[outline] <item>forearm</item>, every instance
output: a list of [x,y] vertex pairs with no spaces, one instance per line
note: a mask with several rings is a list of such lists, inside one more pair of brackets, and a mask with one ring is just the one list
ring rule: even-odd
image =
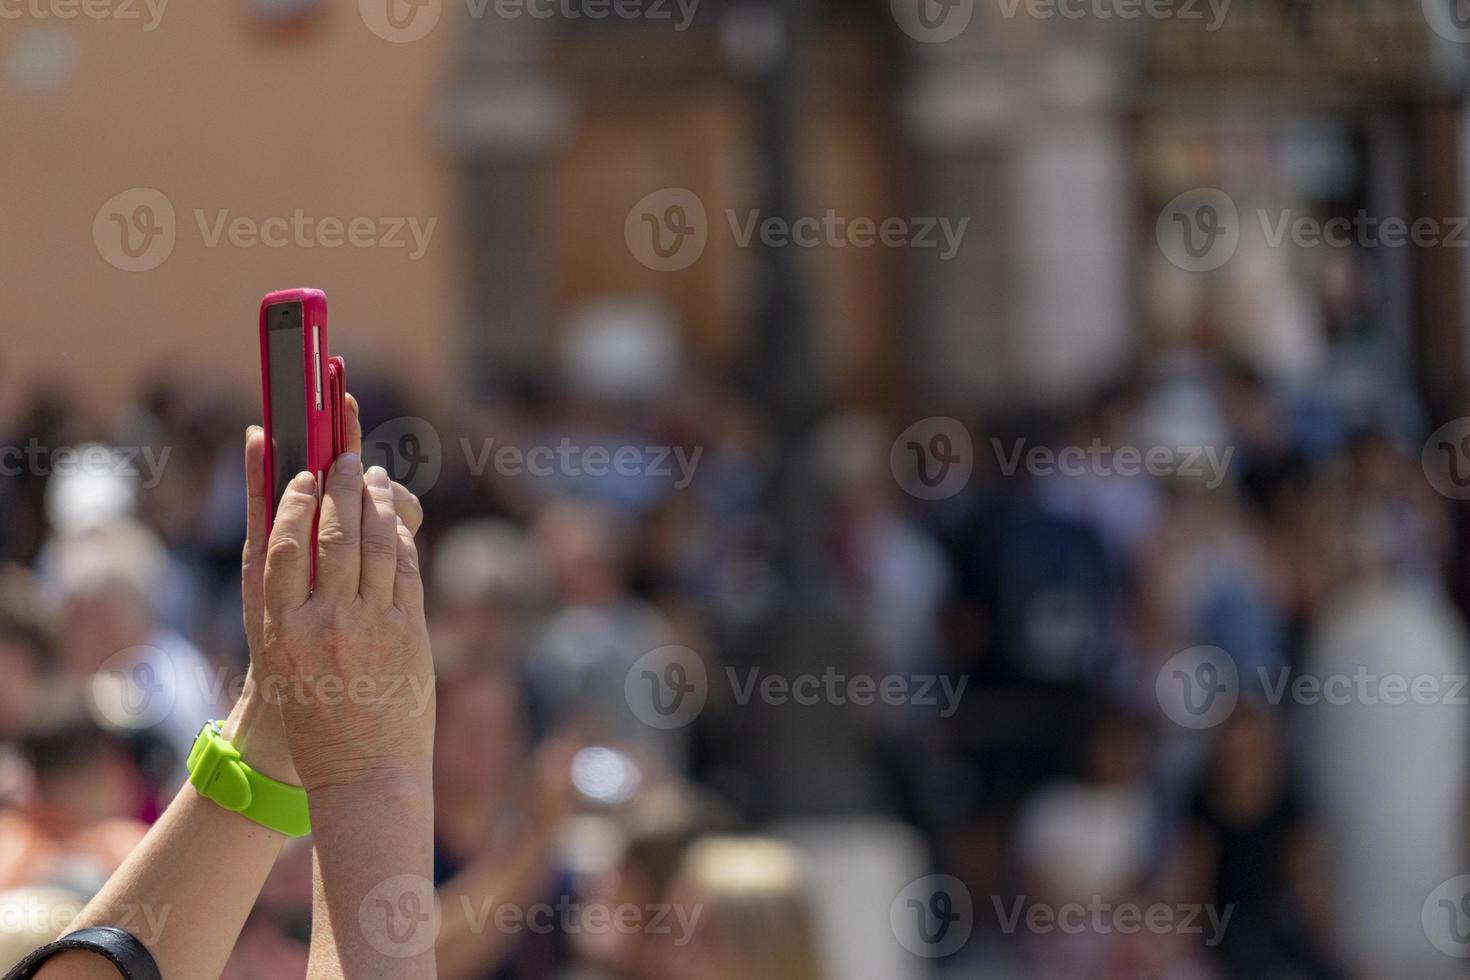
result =
[[425,767],[423,773],[393,779],[327,787],[313,792],[310,802],[315,844],[314,923],[308,978],[396,978],[400,980],[435,978],[434,942],[437,928],[432,881],[433,866],[431,781]]
[[[165,980],[192,980],[218,976],[286,838],[199,795],[191,784],[184,785],[156,824],[65,932],[105,924],[128,930],[150,950]],[[289,774],[283,734],[267,731],[265,710],[242,702],[223,728],[250,765],[268,774]],[[116,970],[93,954],[70,954],[48,963],[37,976],[43,980],[66,980],[95,977],[115,980]]]

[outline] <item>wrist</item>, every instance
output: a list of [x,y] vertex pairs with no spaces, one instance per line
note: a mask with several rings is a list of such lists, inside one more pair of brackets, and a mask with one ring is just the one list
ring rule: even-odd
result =
[[344,778],[314,786],[307,791],[314,820],[329,824],[339,817],[357,823],[372,819],[375,814],[396,823],[415,813],[432,814],[432,779],[429,771],[385,771],[380,769],[362,773],[356,778]]
[[293,763],[279,707],[261,696],[248,678],[244,691],[228,718],[221,723],[221,735],[232,743],[244,762],[253,769],[275,780],[292,785],[300,785],[300,780]]
[[198,793],[227,811],[238,813],[254,823],[288,837],[303,837],[311,832],[308,799],[302,787],[289,784],[269,776],[248,763],[234,744],[223,736],[222,725],[218,722],[210,722],[203,726],[191,749],[187,762],[190,783]]
[[338,722],[335,731],[328,737],[317,735],[313,737],[293,729],[290,734],[299,753],[301,783],[310,794],[324,793],[333,800],[378,792],[395,793],[401,790],[426,793],[432,782],[433,750],[432,729],[391,725],[391,720],[380,721],[376,731],[371,726],[374,719],[356,719]]

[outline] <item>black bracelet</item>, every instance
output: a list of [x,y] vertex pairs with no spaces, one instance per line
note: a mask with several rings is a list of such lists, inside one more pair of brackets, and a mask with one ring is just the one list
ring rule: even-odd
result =
[[154,959],[145,946],[127,931],[115,927],[106,926],[81,929],[34,951],[6,974],[4,980],[30,980],[47,960],[59,953],[70,950],[89,950],[103,956],[116,967],[124,980],[161,980],[161,975]]

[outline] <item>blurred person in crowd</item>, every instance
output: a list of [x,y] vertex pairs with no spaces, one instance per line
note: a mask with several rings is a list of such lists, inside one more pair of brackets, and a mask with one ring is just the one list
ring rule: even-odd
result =
[[[234,443],[237,432],[234,415],[216,391],[190,381],[160,381],[148,385],[132,411],[126,414],[115,436],[118,444],[150,449],[156,472],[145,474],[152,486],[139,496],[138,517],[155,531],[173,553],[186,556],[196,574],[207,570],[201,560],[208,544],[234,552],[239,549],[217,538],[235,542],[243,529],[239,517],[241,483]],[[230,518],[216,525],[207,520],[215,503],[217,475],[222,470],[234,479],[229,488]]]
[[[1025,965],[1021,975],[1038,980],[1064,980],[1084,976],[1105,980],[1131,980],[1143,976],[1197,980],[1213,976],[1200,953],[1192,948],[1200,936],[1183,932],[1183,927],[1198,928],[1206,937],[1225,926],[1201,914],[1184,922],[1157,874],[1157,857],[1152,850],[1159,833],[1154,802],[1147,780],[1148,730],[1140,721],[1126,717],[1104,717],[1091,738],[1087,776],[1081,781],[1058,781],[1039,790],[1018,814],[1015,845],[1020,868],[1020,888],[1011,902],[997,905],[997,914],[1027,916],[1029,903],[1056,915],[1055,928],[1023,929],[1020,952]],[[1126,909],[1137,909],[1140,916],[1154,908],[1168,909],[1171,928],[1120,929]],[[1068,921],[1063,912],[1076,909],[1088,910],[1085,925],[1078,929],[1075,915]]]
[[837,516],[831,544],[838,566],[867,624],[872,649],[880,673],[910,674],[937,670],[941,660],[938,614],[951,590],[951,574],[942,551],[899,505],[901,491],[890,473],[888,455],[889,439],[879,418],[852,413],[829,418],[817,438],[817,451],[833,492],[832,509]]
[[[0,560],[30,564],[39,552],[47,535],[46,495],[50,471],[7,458],[7,470],[0,482]],[[22,410],[18,420],[0,443],[12,452],[52,452],[57,447],[74,445],[81,441],[79,414],[60,388],[49,385],[37,391]]]
[[1281,601],[1283,618],[1289,623],[1294,642],[1292,652],[1293,662],[1300,657],[1300,636],[1310,629],[1312,621],[1351,576],[1349,528],[1350,496],[1344,481],[1336,475],[1340,465],[1331,461],[1314,463],[1297,454],[1262,486],[1261,503],[1265,542],[1282,588]]
[[[695,801],[685,787],[673,780],[643,788],[627,805],[611,812],[603,823],[612,832],[611,853],[604,866],[589,874],[585,890],[587,904],[607,909],[634,908],[646,911],[666,896],[687,851],[704,822],[697,814]],[[669,937],[646,930],[579,930],[572,938],[577,977],[587,980],[642,980],[656,976]]]
[[1358,556],[1405,577],[1419,579],[1432,589],[1439,583],[1449,554],[1450,528],[1445,504],[1425,479],[1419,460],[1408,455],[1382,431],[1370,429],[1356,434],[1350,443],[1347,459],[1354,544]]
[[1287,624],[1281,612],[1284,588],[1256,516],[1232,493],[1213,491],[1189,482],[1178,482],[1166,497],[1165,516],[1159,531],[1144,552],[1135,599],[1136,625],[1143,664],[1133,693],[1146,699],[1151,697],[1157,667],[1175,653],[1197,645],[1216,646],[1228,651],[1243,679],[1281,668],[1288,660]]
[[677,325],[660,303],[635,299],[608,299],[586,305],[574,314],[558,344],[558,393],[536,442],[553,447],[566,440],[579,447],[602,447],[610,452],[620,447],[670,446],[665,475],[640,466],[627,473],[614,466],[594,472],[574,461],[535,481],[548,498],[569,497],[589,499],[628,515],[644,515],[692,475],[690,464],[698,462],[679,444],[677,457],[668,433],[658,431],[657,403],[668,394],[684,362]]
[[238,573],[239,542],[245,531],[244,471],[240,454],[235,451],[235,436],[259,408],[229,403],[215,388],[188,378],[168,378],[168,365],[158,366],[159,379],[147,384],[136,403],[124,412],[113,436],[117,444],[137,448],[148,467],[144,491],[139,494],[136,515],[162,539],[171,557],[169,590],[172,596],[163,611],[163,620],[197,644],[207,655],[243,667],[247,655],[238,626],[241,614]]
[[[1359,576],[1322,611],[1311,634],[1301,672],[1320,686],[1292,696],[1299,698],[1309,799],[1321,820],[1324,850],[1334,889],[1332,940],[1354,974],[1374,980],[1411,976],[1426,979],[1459,974],[1456,965],[1428,942],[1421,910],[1436,887],[1466,868],[1465,789],[1470,772],[1470,724],[1459,683],[1470,668],[1463,620],[1439,587],[1394,570],[1388,554],[1375,547],[1358,561]],[[1360,544],[1374,546],[1371,535]]]
[[436,595],[431,627],[439,669],[451,673],[462,668],[514,669],[524,655],[535,616],[542,613],[550,586],[545,563],[522,527],[501,517],[482,517],[461,521],[449,527],[434,546],[430,572]]
[[1207,884],[1204,894],[1216,909],[1232,909],[1229,926],[1214,951],[1231,980],[1290,980],[1307,977],[1334,980],[1347,977],[1334,965],[1324,923],[1320,918],[1324,882],[1319,867],[1320,849],[1293,781],[1289,776],[1278,714],[1243,702],[1221,728],[1210,765],[1189,806],[1189,863],[1198,867]]
[[[1138,393],[1123,385],[1102,392],[1087,408],[1064,421],[1058,444],[1099,450],[1098,465],[1085,467],[1082,472],[1052,471],[1033,483],[1039,506],[1057,515],[1080,520],[1095,527],[1113,554],[1122,562],[1130,562],[1155,531],[1162,509],[1159,484],[1153,479],[1118,472],[1119,450],[1129,451],[1138,445],[1130,425],[1137,408]],[[997,444],[1007,467],[1017,450],[1025,452],[1030,446]]]
[[519,691],[509,674],[479,664],[439,676],[434,759],[435,814],[435,879],[444,916],[437,946],[438,974],[445,980],[544,977],[559,957],[560,936],[532,930],[506,932],[497,927],[499,911],[507,907],[523,915],[528,907],[543,901],[563,876],[553,853],[564,823],[573,814],[575,802],[570,784],[574,742],[569,736],[550,739],[531,755]]
[[[1266,527],[1231,489],[1210,490],[1191,481],[1177,481],[1170,486],[1159,531],[1146,549],[1130,599],[1134,660],[1124,682],[1131,702],[1157,708],[1157,678],[1170,657],[1198,646],[1220,648],[1234,664],[1242,686],[1259,692],[1258,678],[1285,669],[1292,655],[1284,606],[1287,589],[1267,539]],[[1155,778],[1167,812],[1177,815],[1195,789],[1211,752],[1211,733],[1169,724],[1159,730]]]
[[578,308],[560,334],[551,377],[517,377],[500,386],[496,396],[469,412],[462,422],[478,437],[466,440],[469,475],[483,480],[497,506],[528,522],[551,501],[566,498],[588,500],[630,517],[642,517],[691,483],[705,447],[687,439],[689,419],[678,411],[676,383],[684,361],[680,339],[667,311],[660,304],[633,299],[606,299]]
[[532,526],[532,540],[550,564],[557,605],[534,637],[525,667],[537,732],[572,726],[594,738],[621,743],[655,755],[676,771],[686,768],[687,732],[659,729],[643,724],[629,708],[624,691],[625,676],[641,655],[677,641],[672,625],[656,607],[631,593],[628,565],[631,527],[613,512],[587,502],[564,500],[549,505]]
[[[1243,675],[1280,666],[1286,659],[1285,625],[1278,612],[1281,590],[1255,515],[1241,499],[1231,433],[1226,430],[1214,392],[1194,382],[1179,381],[1161,386],[1142,407],[1135,432],[1141,445],[1174,447],[1181,466],[1192,456],[1193,467],[1170,476],[1162,521],[1143,553],[1141,592],[1149,595],[1163,624],[1164,648],[1171,653],[1200,643],[1227,649]],[[1146,683],[1152,684],[1152,672],[1145,672]]]
[[28,767],[30,778],[21,798],[0,812],[0,888],[43,882],[64,885],[89,896],[106,880],[146,832],[147,825],[136,818],[148,805],[148,792],[127,744],[97,723],[78,703],[79,699],[59,691],[55,704],[26,730],[20,740],[20,752]]
[[[998,640],[1006,678],[1032,688],[1061,694],[1068,701],[1068,712],[1091,695],[1090,690],[1107,679],[1118,652],[1118,603],[1123,583],[1119,564],[1092,521],[1055,513],[1043,507],[1025,506],[1006,521],[995,544],[997,591]],[[1068,739],[1084,734],[1065,729]]]
[[1263,508],[1268,505],[1270,496],[1282,477],[1303,456],[1290,426],[1290,420],[1282,391],[1259,373],[1240,361],[1231,361],[1220,368],[1216,385],[1219,411],[1228,430],[1234,451],[1232,458],[1235,481],[1244,496],[1254,507]]
[[975,675],[975,682],[949,735],[973,760],[991,815],[1010,815],[1023,799],[1048,780],[1085,771],[1090,716],[1100,691],[1114,673],[1120,648],[1125,579],[1118,561],[1091,522],[1047,511],[1031,497],[1031,479],[1025,475],[1003,486],[1009,499],[986,520],[992,526],[968,545],[966,593],[959,607],[951,609],[950,643],[971,647],[961,655]]
[[33,613],[34,601],[29,574],[17,567],[0,565],[0,740],[14,739],[24,730],[41,701],[44,680],[55,668],[55,650],[51,637]]
[[497,821],[505,815],[514,780],[527,756],[529,741],[518,690],[509,675],[484,666],[472,666],[442,673],[436,681],[437,713],[434,762],[436,774],[444,777],[435,781],[435,832],[441,878],[448,876],[485,848],[497,830]]
[[770,529],[760,510],[768,437],[748,401],[715,376],[685,375],[655,409],[660,414],[659,430],[672,434],[671,442],[699,450],[698,475],[685,489],[668,495],[648,516],[639,544],[636,573],[652,594],[679,595],[696,604],[707,618],[712,633],[729,633],[748,626],[769,610],[775,598],[775,578],[769,561]]
[[668,918],[676,925],[685,921],[693,926],[690,935],[677,934],[661,946],[664,956],[661,971],[652,974],[665,980],[741,980],[758,977],[768,980],[823,980],[827,976],[798,856],[788,844],[769,838],[707,837],[692,844],[665,898],[676,912]]
[[60,660],[69,675],[91,683],[95,705],[110,724],[148,734],[155,732],[174,757],[170,778],[175,785],[184,779],[183,763],[202,718],[218,717],[226,711],[229,687],[188,639],[160,621],[160,606],[169,567],[167,555],[156,536],[138,523],[118,523],[52,540],[41,559],[41,579],[58,619]]

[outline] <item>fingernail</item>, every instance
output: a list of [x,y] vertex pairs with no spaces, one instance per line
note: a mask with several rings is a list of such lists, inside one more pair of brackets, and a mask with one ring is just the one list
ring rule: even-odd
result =
[[369,468],[366,474],[366,482],[371,486],[378,488],[388,488],[390,481],[387,472],[382,466],[374,466]]
[[257,432],[263,431],[262,427],[259,425],[252,424],[247,427],[246,433],[247,439],[252,436]]
[[290,485],[291,489],[300,492],[314,492],[315,479],[314,475],[308,471],[300,471],[292,480]]
[[335,468],[338,473],[349,476],[355,476],[362,474],[362,464],[359,455],[354,453],[343,453],[336,459]]

